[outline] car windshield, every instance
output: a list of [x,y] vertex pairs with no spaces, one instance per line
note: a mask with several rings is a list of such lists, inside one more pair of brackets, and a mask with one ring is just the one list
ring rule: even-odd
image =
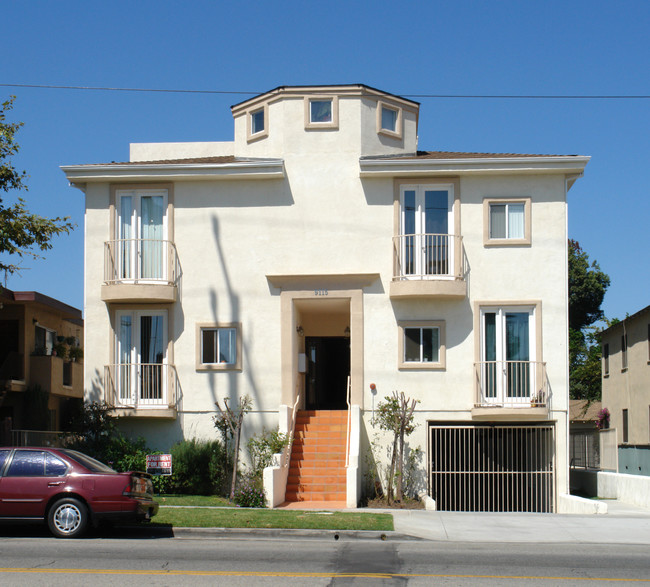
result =
[[70,458],[74,460],[94,473],[115,473],[115,470],[97,460],[82,453],[73,450],[65,449],[61,451],[61,452]]

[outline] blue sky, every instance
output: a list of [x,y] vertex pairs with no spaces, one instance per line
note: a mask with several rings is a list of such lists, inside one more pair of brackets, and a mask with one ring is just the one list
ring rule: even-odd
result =
[[82,309],[83,303],[83,193],[68,186],[60,165],[128,160],[129,142],[232,141],[233,127],[229,106],[279,85],[362,83],[420,101],[420,149],[591,155],[585,174],[569,192],[569,232],[613,280],[603,305],[607,317],[622,317],[649,304],[650,201],[647,174],[650,151],[650,100],[539,100],[420,98],[421,94],[528,95],[650,95],[650,3],[646,0],[592,1],[489,1],[367,2],[254,1],[244,2],[142,0],[126,2],[7,0],[1,5],[3,18],[1,84],[24,84],[224,91],[232,94],[146,93],[0,87],[0,99],[17,95],[11,120],[25,122],[17,137],[22,149],[14,164],[29,173],[27,201],[30,210],[47,216],[68,215],[79,225],[74,234],[57,238],[45,261],[26,261],[22,275],[8,278],[7,287],[16,290],[37,290]]

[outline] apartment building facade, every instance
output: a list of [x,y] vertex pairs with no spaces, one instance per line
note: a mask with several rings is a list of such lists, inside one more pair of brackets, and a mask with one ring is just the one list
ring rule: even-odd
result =
[[[267,480],[271,504],[287,500],[329,499],[356,506],[364,491],[369,451],[375,437],[386,443],[372,416],[380,400],[397,390],[416,400],[416,430],[407,440],[424,451],[416,473],[418,487],[435,499],[439,509],[483,511],[557,511],[558,495],[568,493],[567,193],[588,162],[588,157],[432,151],[418,151],[419,103],[363,85],[280,87],[233,106],[234,141],[209,143],[131,144],[130,162],[64,166],[69,182],[85,193],[85,318],[86,322],[85,399],[106,400],[127,432],[146,437],[150,445],[164,450],[180,438],[214,437],[215,402],[250,395],[254,406],[245,423],[245,437],[276,426],[291,433],[301,412],[311,418],[322,411],[343,413],[346,430],[342,482],[324,481],[309,490],[303,454],[288,457]],[[310,434],[307,426],[300,431],[301,443]]]

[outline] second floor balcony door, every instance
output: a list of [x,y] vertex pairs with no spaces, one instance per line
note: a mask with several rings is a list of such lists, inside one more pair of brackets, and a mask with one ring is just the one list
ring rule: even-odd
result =
[[125,280],[156,282],[166,278],[166,266],[165,243],[167,228],[166,216],[167,198],[166,190],[131,190],[118,192],[118,230],[120,279]]
[[119,402],[124,405],[133,405],[141,407],[149,405],[154,406],[166,404],[166,379],[165,375],[167,336],[166,311],[119,311],[117,315],[117,381]]
[[452,276],[454,272],[453,237],[453,217],[452,213],[453,199],[452,185],[402,185],[401,196],[400,242],[401,276],[420,279]]
[[491,308],[482,310],[482,356],[484,391],[484,397],[487,402],[508,405],[525,404],[529,402],[535,379],[534,319],[533,309],[524,308]]

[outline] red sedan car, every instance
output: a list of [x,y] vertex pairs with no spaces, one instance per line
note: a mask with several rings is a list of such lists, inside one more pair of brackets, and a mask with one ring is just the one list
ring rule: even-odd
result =
[[30,447],[18,448],[0,447],[0,520],[7,522],[47,521],[50,531],[57,537],[78,537],[85,531],[89,523],[96,524],[102,520],[117,521],[147,521],[158,512],[158,505],[153,499],[153,487],[150,474],[139,472],[119,473],[95,459],[74,450]]

